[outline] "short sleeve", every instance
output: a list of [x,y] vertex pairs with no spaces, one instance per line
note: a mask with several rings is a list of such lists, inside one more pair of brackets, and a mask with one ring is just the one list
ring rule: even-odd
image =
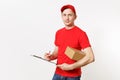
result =
[[58,45],[57,35],[58,35],[56,31],[54,43],[57,47]]
[[86,47],[91,47],[91,45],[88,38],[87,34],[84,32],[83,32],[80,37],[79,42],[81,49],[88,48]]

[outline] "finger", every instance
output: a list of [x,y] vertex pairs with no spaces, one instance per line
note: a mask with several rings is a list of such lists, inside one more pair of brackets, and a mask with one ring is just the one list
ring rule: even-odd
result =
[[61,68],[63,65],[57,65],[57,67]]
[[50,53],[45,53],[45,56],[50,56]]

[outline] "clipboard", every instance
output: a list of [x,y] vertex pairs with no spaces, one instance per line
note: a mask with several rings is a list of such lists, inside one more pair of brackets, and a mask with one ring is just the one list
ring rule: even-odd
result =
[[36,55],[32,55],[32,56],[40,59],[51,63],[56,65],[56,63],[54,62],[49,61],[41,57]]

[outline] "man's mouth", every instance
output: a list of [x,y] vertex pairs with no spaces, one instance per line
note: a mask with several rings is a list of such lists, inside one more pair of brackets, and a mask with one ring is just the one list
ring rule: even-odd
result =
[[65,21],[65,23],[69,23],[69,21]]

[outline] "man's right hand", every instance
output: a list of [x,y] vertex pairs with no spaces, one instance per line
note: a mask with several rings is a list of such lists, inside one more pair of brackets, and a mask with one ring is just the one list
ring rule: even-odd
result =
[[49,53],[45,53],[44,58],[49,61],[51,60],[52,54],[50,54],[50,51]]

